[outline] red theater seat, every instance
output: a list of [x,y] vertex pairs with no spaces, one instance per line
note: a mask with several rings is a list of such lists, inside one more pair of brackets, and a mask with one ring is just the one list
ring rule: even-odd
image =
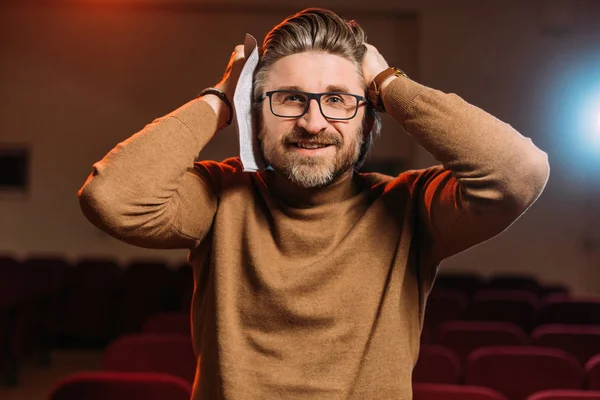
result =
[[130,400],[134,399],[155,400],[187,400],[191,399],[192,389],[191,384],[181,378],[166,374],[152,373],[95,372],[94,372],[92,373],[80,373],[64,379],[57,384],[47,400]]
[[170,334],[129,334],[116,340],[108,346],[105,352],[104,365],[104,370],[128,372],[155,372],[166,373],[180,377],[189,382],[193,382],[197,361],[193,349],[190,335]]
[[549,296],[544,302],[537,312],[536,317],[536,325],[555,324],[595,325],[600,325],[600,297],[595,297],[579,298],[560,296]]
[[173,334],[171,333],[190,335],[191,333],[191,327],[190,314],[186,312],[174,312],[172,313],[159,313],[149,318],[144,325],[142,330],[144,333]]
[[425,383],[415,383],[413,386],[413,400],[508,400],[503,395],[492,389],[478,386],[460,385]]
[[462,292],[469,299],[473,293],[481,289],[485,286],[483,278],[477,274],[465,272],[456,272],[454,273],[445,273],[437,276],[434,283],[434,290],[440,289],[447,290],[454,290]]
[[583,366],[593,356],[600,353],[600,326],[582,325],[573,325],[550,324],[543,325],[535,329],[532,335],[533,344],[537,346],[551,347],[561,349],[573,355]]
[[439,330],[437,337],[437,343],[454,351],[464,363],[471,352],[476,349],[481,347],[499,345],[524,345],[528,344],[528,338],[524,331],[518,326],[514,324],[506,322],[464,321],[450,321],[442,325]]
[[536,393],[528,397],[527,400],[578,400],[593,399],[600,400],[600,391],[569,390],[549,390]]
[[600,353],[590,359],[585,365],[586,381],[587,388],[590,390],[596,390],[600,391]]
[[483,290],[474,294],[471,303],[465,311],[464,319],[468,320],[487,321],[509,322],[517,325],[522,328],[525,332],[529,332],[532,328],[535,314],[540,302],[538,298],[528,291],[516,290]]
[[528,346],[494,346],[477,349],[473,351],[468,358],[466,368],[466,383],[471,385],[486,386],[496,390],[512,400],[524,400],[530,395],[539,391],[553,389],[582,389],[584,381],[584,374],[583,369],[572,355],[558,349]]
[[434,333],[442,323],[449,321],[461,319],[468,303],[465,294],[458,291],[444,290],[433,290],[428,297],[426,303],[424,322],[424,329]]
[[118,264],[113,259],[82,259],[75,266],[67,279],[66,294],[62,307],[64,314],[64,322],[61,328],[61,338],[65,344],[69,345],[102,347],[116,337],[117,333],[116,315],[118,308],[118,298],[122,280],[122,272]]
[[120,333],[128,333],[141,332],[143,325],[148,318],[157,313],[167,311],[173,276],[165,263],[156,261],[145,261],[139,260],[130,263],[124,272],[123,277],[123,288],[119,311],[120,318],[119,323],[120,329]]
[[460,362],[457,356],[450,350],[442,346],[423,344],[420,349],[419,357],[413,372],[413,382],[418,383],[449,383],[451,384],[458,383],[462,372]]

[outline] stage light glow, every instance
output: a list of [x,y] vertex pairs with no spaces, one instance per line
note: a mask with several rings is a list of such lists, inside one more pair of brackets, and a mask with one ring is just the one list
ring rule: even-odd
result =
[[590,181],[597,182],[600,191],[600,67],[600,54],[587,49],[573,49],[573,52],[563,56],[555,62],[547,64],[548,69],[539,71],[545,77],[539,81],[543,88],[543,95],[539,97],[540,103],[540,113],[536,116],[549,140],[547,147],[551,156],[551,164],[558,165],[570,174],[570,182],[581,188],[588,188]]

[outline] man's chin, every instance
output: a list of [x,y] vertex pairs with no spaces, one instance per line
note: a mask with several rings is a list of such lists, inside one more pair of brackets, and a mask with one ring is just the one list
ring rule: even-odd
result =
[[275,171],[293,183],[300,187],[308,189],[326,186],[334,180],[336,175],[334,169],[329,166],[319,165],[320,163],[315,163],[313,159],[302,162],[287,163],[284,167],[272,164],[271,165]]

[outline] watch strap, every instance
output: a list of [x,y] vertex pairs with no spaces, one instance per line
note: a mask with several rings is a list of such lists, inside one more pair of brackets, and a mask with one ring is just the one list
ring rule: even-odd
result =
[[395,67],[390,67],[385,70],[379,73],[372,81],[368,88],[368,98],[374,108],[380,112],[385,112],[385,109],[381,95],[381,86],[386,80],[392,76],[403,76],[408,78],[407,74],[400,69]]
[[217,88],[213,87],[203,89],[197,96],[198,98],[207,94],[212,94],[216,96],[224,102],[228,108],[229,112],[229,118],[226,123],[225,127],[230,125],[232,121],[233,117],[233,107],[226,94],[221,90]]

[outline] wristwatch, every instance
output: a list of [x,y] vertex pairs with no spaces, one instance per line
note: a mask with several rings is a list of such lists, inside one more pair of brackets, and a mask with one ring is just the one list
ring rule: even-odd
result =
[[384,113],[385,111],[380,89],[383,82],[387,79],[392,76],[402,76],[408,78],[407,74],[400,69],[395,67],[390,67],[378,74],[372,81],[368,88],[368,98],[374,108],[380,112]]

